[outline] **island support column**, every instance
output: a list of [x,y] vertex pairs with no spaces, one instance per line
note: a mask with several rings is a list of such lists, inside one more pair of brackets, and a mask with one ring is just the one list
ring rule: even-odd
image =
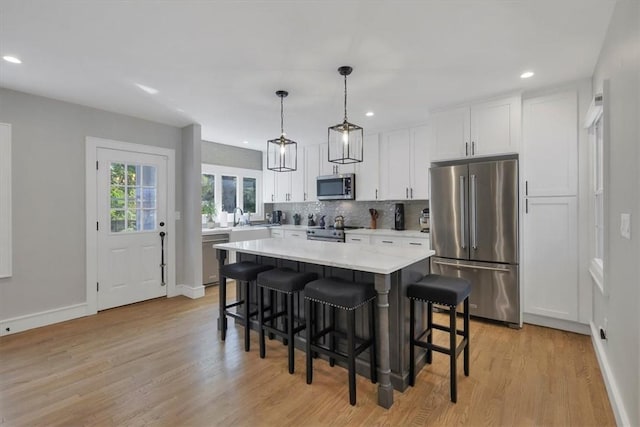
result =
[[377,314],[378,326],[377,330],[379,358],[378,359],[379,368],[378,375],[378,404],[387,409],[393,405],[393,388],[390,378],[391,371],[390,366],[390,354],[389,301],[389,295],[391,279],[390,275],[380,274],[375,274],[375,287],[377,294]]
[[219,264],[219,309],[218,328],[221,332],[221,340],[225,341],[226,337],[227,323],[226,317],[224,314],[226,302],[226,277],[222,275],[221,269],[224,264],[227,257],[227,250],[223,249],[217,249],[217,256]]

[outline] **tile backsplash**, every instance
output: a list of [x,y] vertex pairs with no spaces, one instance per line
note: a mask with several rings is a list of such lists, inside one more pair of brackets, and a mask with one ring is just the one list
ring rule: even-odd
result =
[[428,200],[415,200],[411,201],[372,201],[368,202],[362,201],[327,201],[292,203],[265,203],[265,213],[275,210],[280,210],[286,215],[283,224],[294,224],[293,214],[301,214],[301,225],[307,225],[308,215],[313,214],[317,225],[321,216],[325,214],[325,221],[328,225],[332,225],[335,217],[341,214],[345,219],[345,226],[351,226],[370,227],[370,221],[369,209],[373,208],[378,211],[377,228],[382,229],[390,229],[394,227],[394,209],[396,203],[403,203],[405,214],[405,230],[420,230],[419,219],[422,210],[430,205]]

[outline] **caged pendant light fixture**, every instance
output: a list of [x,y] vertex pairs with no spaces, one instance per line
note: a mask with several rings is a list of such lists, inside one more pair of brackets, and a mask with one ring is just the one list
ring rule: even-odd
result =
[[286,138],[285,135],[283,125],[283,101],[284,97],[288,96],[288,92],[283,90],[277,90],[276,95],[280,97],[281,109],[281,132],[280,137],[273,139],[267,141],[267,169],[279,172],[289,172],[297,170],[297,142]]
[[350,75],[353,69],[349,66],[343,66],[338,69],[339,74],[344,76],[344,121],[341,123],[328,128],[328,161],[333,163],[344,164],[363,162],[363,128],[357,125],[348,122],[347,117],[347,76]]

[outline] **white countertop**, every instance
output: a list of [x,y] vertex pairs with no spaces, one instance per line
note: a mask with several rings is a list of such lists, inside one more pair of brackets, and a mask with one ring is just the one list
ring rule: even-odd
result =
[[423,233],[418,230],[405,230],[381,229],[348,229],[350,230],[345,230],[345,234],[350,235],[364,235],[377,236],[400,237],[406,237],[427,239],[431,238],[429,233]]
[[381,274],[389,274],[434,255],[435,251],[421,247],[412,247],[364,245],[295,239],[270,239],[252,240],[230,243],[217,244],[213,247],[252,254],[322,265]]

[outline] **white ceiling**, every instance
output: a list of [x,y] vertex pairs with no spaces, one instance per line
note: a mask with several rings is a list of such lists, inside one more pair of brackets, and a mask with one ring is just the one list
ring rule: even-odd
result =
[[[614,5],[614,0],[395,0],[284,0],[196,1],[0,0],[0,55],[15,55],[24,62],[18,66],[0,60],[0,86],[179,126],[196,122],[202,124],[202,139],[263,150],[267,139],[279,136],[279,100],[273,92],[283,88],[291,93],[285,100],[285,130],[289,137],[303,144],[319,143],[326,139],[327,127],[342,121],[343,83],[336,69],[343,64],[355,67],[349,81],[349,120],[364,127],[367,133],[426,122],[428,110],[500,93],[533,89],[592,75]],[[152,96],[140,90],[135,83],[155,88],[160,92]],[[520,74],[527,69],[535,71],[535,77],[521,81]],[[375,111],[375,117],[364,117],[367,110]]]

